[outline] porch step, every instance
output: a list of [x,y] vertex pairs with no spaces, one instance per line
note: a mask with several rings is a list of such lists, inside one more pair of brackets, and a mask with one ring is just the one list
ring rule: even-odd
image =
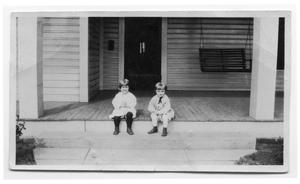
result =
[[[157,134],[149,135],[146,133],[151,127],[151,122],[143,121],[135,122],[133,130],[135,134],[131,136],[126,133],[126,123],[122,122],[120,129],[121,133],[116,136],[112,135],[113,127],[111,121],[98,122],[94,121],[88,121],[38,122],[26,122],[26,129],[23,136],[31,136],[36,137],[37,147],[34,151],[37,164],[42,166],[46,169],[55,169],[74,170],[79,169],[117,171],[194,171],[240,171],[241,166],[227,167],[233,165],[239,158],[255,152],[256,138],[269,138],[283,136],[283,123],[273,123],[261,122],[257,123],[249,122],[172,122],[168,129],[169,133],[167,137],[161,137],[161,128]],[[218,167],[207,167],[207,165],[214,165]],[[55,167],[60,165],[64,167]],[[79,165],[81,167],[73,167]]]
[[170,132],[167,137],[161,137],[160,133],[149,135],[145,133],[143,134],[138,133],[132,136],[128,135],[127,133],[123,132],[116,136],[112,135],[112,133],[65,133],[45,132],[39,136],[36,140],[38,147],[45,148],[87,148],[118,149],[125,149],[129,148],[136,149],[141,149],[141,150],[150,148],[156,150],[167,148],[170,149],[255,149],[256,139],[255,137],[242,133],[228,132],[214,132],[186,133]]
[[102,170],[112,170],[135,171],[143,170],[150,171],[195,171],[204,165],[234,165],[237,160],[241,157],[255,152],[255,150],[241,149],[232,150],[224,149],[209,150],[179,149],[161,149],[157,150],[149,149],[133,149],[129,148],[125,149],[110,149],[88,148],[36,148],[34,151],[36,161],[38,165],[73,165],[94,166],[98,166],[95,168]]
[[[250,135],[259,138],[270,138],[283,137],[284,133],[284,127],[283,123],[257,122],[171,122],[168,127],[169,135],[171,136],[175,133],[195,133],[198,135],[210,134],[214,136],[223,133],[233,133],[231,132],[239,133],[242,135]],[[113,131],[113,121],[27,121],[26,124],[26,130],[23,131],[23,136],[30,137],[40,137],[45,138],[47,132],[51,132],[51,134],[58,131],[57,136],[65,135],[69,135],[69,133],[75,132],[80,133],[75,135],[77,137],[85,133],[89,135],[106,135],[111,136]],[[152,127],[151,122],[147,121],[135,121],[133,124],[133,131],[137,134],[145,135]],[[119,135],[127,135],[126,130],[126,123],[122,121],[120,126],[121,134]],[[159,126],[160,131],[161,133],[161,126]]]

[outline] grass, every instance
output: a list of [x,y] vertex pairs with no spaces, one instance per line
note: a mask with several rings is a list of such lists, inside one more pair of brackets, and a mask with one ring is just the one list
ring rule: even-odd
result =
[[34,139],[30,138],[28,139],[21,139],[17,140],[16,147],[16,165],[35,165],[36,163],[34,157],[33,150],[35,147],[35,143]]
[[284,148],[283,144],[283,140],[284,139],[281,138],[277,139],[257,139],[256,144],[256,150],[258,151],[252,154],[246,155],[240,158],[235,164],[240,165],[283,165],[283,148]]

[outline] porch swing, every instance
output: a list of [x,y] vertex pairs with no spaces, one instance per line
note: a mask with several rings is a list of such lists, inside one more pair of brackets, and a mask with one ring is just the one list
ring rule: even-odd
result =
[[245,54],[246,50],[250,48],[251,46],[250,40],[251,34],[250,36],[251,26],[251,20],[249,20],[248,26],[247,35],[244,48],[205,48],[204,44],[204,40],[203,27],[202,20],[200,20],[200,45],[199,52],[200,68],[202,72],[250,72],[251,70],[251,60],[247,66],[247,62]]

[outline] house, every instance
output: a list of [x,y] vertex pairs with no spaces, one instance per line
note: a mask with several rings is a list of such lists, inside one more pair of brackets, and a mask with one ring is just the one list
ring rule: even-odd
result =
[[[212,15],[186,16],[148,16],[144,17],[120,16],[107,17],[92,13],[87,16],[62,16],[58,17],[48,16],[17,16],[12,22],[16,27],[15,54],[18,67],[18,97],[20,118],[27,119],[36,119],[43,115],[43,103],[49,101],[63,101],[88,102],[101,90],[112,90],[116,88],[119,80],[125,77],[132,81],[133,89],[138,90],[149,90],[147,87],[160,80],[168,84],[168,90],[181,90],[198,91],[209,90],[232,91],[251,91],[249,112],[250,116],[257,120],[274,120],[275,91],[283,91],[283,83],[284,79],[283,62],[289,60],[287,48],[281,47],[289,41],[289,21],[288,17],[269,14],[265,16],[254,16],[250,13],[219,16]],[[228,57],[241,57],[235,64],[242,68],[230,68],[229,64],[223,64],[221,68],[218,67],[222,59],[214,53],[213,56],[220,59],[213,64],[214,70],[208,71],[199,55],[200,49],[211,49],[219,53],[225,49],[233,49],[233,52],[242,51],[237,54]]]

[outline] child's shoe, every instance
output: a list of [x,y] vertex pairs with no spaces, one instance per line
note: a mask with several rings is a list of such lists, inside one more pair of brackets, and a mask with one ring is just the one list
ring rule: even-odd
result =
[[133,135],[134,134],[131,128],[127,128],[127,132],[129,135]]
[[164,137],[167,136],[168,132],[167,134],[167,128],[163,128],[163,131],[161,135],[162,136]]
[[155,127],[153,127],[149,132],[148,130],[148,134],[151,134],[159,132],[158,131],[158,129],[156,125]]
[[113,135],[118,135],[120,133],[119,128],[116,127],[113,133]]

